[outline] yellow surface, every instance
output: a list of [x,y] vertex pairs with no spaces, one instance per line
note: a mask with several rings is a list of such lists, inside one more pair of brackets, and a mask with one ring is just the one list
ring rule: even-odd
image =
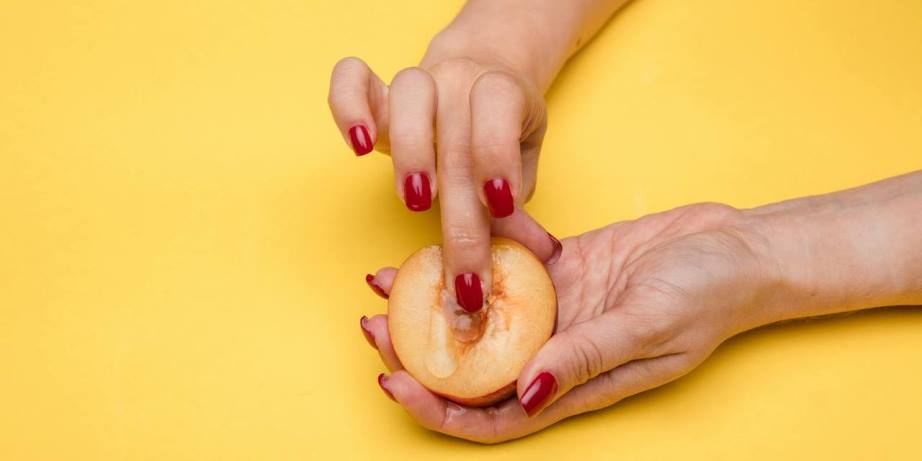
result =
[[[473,445],[423,431],[381,393],[373,378],[383,367],[360,335],[358,317],[386,309],[363,284],[363,274],[439,239],[437,213],[406,213],[393,192],[389,159],[380,155],[356,160],[344,145],[326,110],[328,71],[341,55],[363,55],[386,79],[419,58],[429,37],[451,17],[461,1],[55,1],[5,0],[0,8],[0,459],[6,460],[497,459],[823,459],[918,459],[922,397],[922,310],[888,310],[764,329],[733,340],[687,379],[593,415],[569,421],[536,436],[494,448]],[[531,212],[560,236],[690,202],[712,199],[743,207],[862,183],[922,167],[922,1],[762,0],[640,0],[628,8],[570,65],[549,95],[551,124]]]

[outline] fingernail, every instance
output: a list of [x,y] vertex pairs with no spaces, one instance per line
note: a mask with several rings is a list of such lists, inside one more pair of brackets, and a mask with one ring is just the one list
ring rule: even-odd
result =
[[557,390],[557,382],[555,378],[551,373],[545,371],[538,374],[537,376],[528,387],[520,399],[520,404],[530,418],[534,416],[543,405]]
[[379,286],[375,282],[375,277],[371,274],[367,274],[365,278],[366,282],[373,291],[379,296],[385,299],[389,299],[389,295]]
[[429,177],[426,173],[417,172],[417,173],[408,174],[405,178],[404,183],[404,192],[406,205],[410,210],[418,212],[428,210],[431,206],[431,191]]
[[552,254],[547,261],[546,264],[550,265],[556,262],[559,258],[562,252],[562,243],[555,237],[551,234],[547,232],[547,235],[550,239],[553,246],[553,250]]
[[357,156],[361,156],[367,154],[373,150],[373,143],[366,127],[362,125],[356,125],[349,129],[349,134],[352,148]]
[[373,348],[377,349],[377,347],[374,335],[369,329],[367,324],[369,320],[366,316],[363,315],[360,320],[360,326],[362,330],[363,334],[368,342]]
[[388,377],[383,373],[378,375],[377,381],[379,385],[385,394],[392,400],[396,402],[397,401],[393,395],[386,386]]
[[456,276],[455,281],[455,289],[458,304],[468,312],[473,313],[477,312],[482,309],[483,301],[483,295],[480,280],[478,275],[474,273],[465,273]]
[[499,178],[495,178],[484,183],[483,189],[488,203],[488,207],[492,216],[498,218],[506,217],[512,214],[514,210],[514,202],[509,184],[505,179]]

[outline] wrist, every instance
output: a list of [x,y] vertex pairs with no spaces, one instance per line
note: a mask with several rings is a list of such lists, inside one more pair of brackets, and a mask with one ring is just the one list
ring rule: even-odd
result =
[[517,14],[500,14],[496,11],[484,12],[463,12],[452,23],[433,38],[420,65],[426,68],[448,60],[469,60],[483,65],[499,67],[512,72],[518,77],[526,81],[543,94],[548,88],[559,70],[569,56],[568,44],[571,40],[568,31],[557,29],[527,15]]
[[922,176],[916,175],[915,179],[904,177],[838,193],[800,199],[743,211],[747,237],[766,275],[766,285],[771,287],[765,301],[753,314],[753,326],[799,317],[822,315],[871,307],[922,303],[922,239],[918,238],[918,217],[922,211]]

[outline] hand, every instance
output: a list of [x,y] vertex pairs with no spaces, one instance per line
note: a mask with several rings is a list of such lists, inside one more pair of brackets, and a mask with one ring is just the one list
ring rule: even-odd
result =
[[[358,58],[347,58],[339,62],[333,71],[329,100],[334,118],[345,139],[359,156],[370,152],[373,147],[392,156],[397,193],[411,211],[429,210],[433,197],[440,197],[446,280],[458,280],[467,275],[468,285],[458,287],[464,290],[474,289],[480,298],[484,298],[483,288],[491,286],[489,247],[492,221],[493,233],[520,241],[545,261],[552,259],[560,244],[521,209],[521,204],[534,192],[539,152],[546,126],[545,105],[539,89],[525,76],[486,53],[442,53],[430,51],[420,67],[407,68],[399,72],[389,87]],[[464,305],[461,301],[472,297],[458,296],[460,305],[470,311],[480,310],[482,303]],[[459,48],[443,43],[438,48]]]
[[[558,293],[558,331],[524,368],[517,383],[518,398],[485,409],[465,408],[432,394],[403,370],[391,346],[384,315],[361,319],[364,332],[393,374],[379,377],[382,387],[422,425],[436,431],[479,442],[494,443],[528,435],[567,417],[610,406],[625,397],[662,385],[683,375],[701,363],[722,341],[755,325],[753,312],[771,294],[776,278],[748,230],[746,215],[732,208],[714,204],[699,204],[616,224],[564,241],[561,259],[548,268]],[[386,297],[396,271],[386,267],[368,282]]]

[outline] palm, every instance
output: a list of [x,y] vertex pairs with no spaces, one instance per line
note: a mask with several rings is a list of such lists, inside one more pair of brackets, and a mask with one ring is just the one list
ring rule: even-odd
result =
[[[718,270],[719,261],[704,261],[701,256],[701,241],[727,238],[726,231],[714,232],[735,218],[737,211],[721,205],[701,204],[677,209],[644,217],[636,221],[617,223],[569,239],[567,255],[549,269],[558,294],[558,332],[564,331],[570,326],[590,319],[618,306],[625,306],[624,299],[629,297],[634,305],[668,305],[673,303],[662,303],[662,298],[686,295],[694,288],[695,279],[702,270]],[[709,263],[713,268],[702,268],[703,261]]]

